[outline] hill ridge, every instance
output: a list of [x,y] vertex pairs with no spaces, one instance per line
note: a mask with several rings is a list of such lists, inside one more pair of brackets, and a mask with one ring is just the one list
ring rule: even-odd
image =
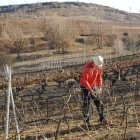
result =
[[131,15],[131,22],[140,22],[140,14],[136,13],[131,13],[131,14],[125,11],[117,9],[107,6],[100,5],[92,3],[76,2],[40,2],[36,3],[26,4],[14,5],[0,6],[0,14],[1,18],[4,14],[8,14],[9,13],[13,15],[16,14],[22,14],[23,16],[28,15],[34,15],[38,17],[44,16],[42,15],[44,14],[48,15],[52,12],[57,14],[61,16],[66,16],[66,17],[79,15],[87,15],[102,19],[107,21],[122,22],[129,22]]

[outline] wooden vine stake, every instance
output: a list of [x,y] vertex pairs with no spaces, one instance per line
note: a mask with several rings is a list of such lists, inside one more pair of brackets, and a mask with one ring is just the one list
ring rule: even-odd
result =
[[12,104],[14,117],[16,126],[16,131],[18,136],[18,140],[20,140],[20,136],[18,126],[17,118],[15,108],[14,100],[11,86],[11,66],[6,65],[5,68],[6,78],[7,76],[8,82],[8,86],[7,95],[7,99],[6,114],[6,121],[5,136],[5,140],[9,139],[8,138],[8,132],[9,118],[9,114],[10,100],[10,96],[11,98]]

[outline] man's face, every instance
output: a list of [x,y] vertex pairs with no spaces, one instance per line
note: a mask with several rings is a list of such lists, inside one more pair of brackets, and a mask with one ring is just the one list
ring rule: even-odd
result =
[[95,64],[94,62],[93,65],[95,68],[95,69],[99,69],[100,67],[96,65]]

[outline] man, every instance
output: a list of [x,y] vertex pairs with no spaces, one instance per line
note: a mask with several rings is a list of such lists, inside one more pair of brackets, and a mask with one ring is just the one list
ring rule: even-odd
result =
[[[82,112],[84,119],[85,122],[88,123],[89,123],[89,115],[88,117],[89,104],[91,99],[95,101],[94,102],[96,106],[99,113],[99,121],[102,122],[104,118],[103,111],[103,105],[100,100],[98,96],[102,94],[102,74],[103,58],[100,56],[96,56],[98,57],[94,57],[92,62],[86,64],[83,68],[81,75],[80,83],[82,92],[82,96],[83,104]],[[98,94],[95,90],[96,82],[99,89],[99,91]]]

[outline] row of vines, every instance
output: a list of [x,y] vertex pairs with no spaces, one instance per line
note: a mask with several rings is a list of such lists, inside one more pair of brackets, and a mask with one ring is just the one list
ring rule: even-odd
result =
[[[140,59],[135,59],[131,60],[132,56],[130,56],[130,61],[128,56],[127,62],[124,58],[114,60],[114,63],[109,63],[104,66],[103,71],[103,94],[101,95],[101,99],[104,105],[107,124],[103,125],[98,122],[98,113],[93,103],[91,103],[90,108],[91,127],[90,128],[83,122],[81,93],[79,83],[80,75],[83,64],[72,66],[66,68],[62,71],[58,73],[53,73],[53,70],[48,72],[42,71],[37,72],[36,75],[32,73],[26,74],[13,75],[12,87],[15,103],[18,121],[21,135],[22,139],[28,140],[29,139],[56,139],[54,140],[61,139],[82,139],[80,140],[87,139],[111,139],[109,140],[116,139],[129,139],[133,138],[138,139],[140,118],[139,119],[140,107],[139,103],[140,96],[139,92],[140,78]],[[4,138],[5,121],[6,105],[6,90],[7,86],[6,81],[0,84],[1,93],[0,96],[0,132],[1,138]],[[15,127],[12,110],[10,112],[10,132],[9,139],[16,139],[17,135],[15,131]]]

